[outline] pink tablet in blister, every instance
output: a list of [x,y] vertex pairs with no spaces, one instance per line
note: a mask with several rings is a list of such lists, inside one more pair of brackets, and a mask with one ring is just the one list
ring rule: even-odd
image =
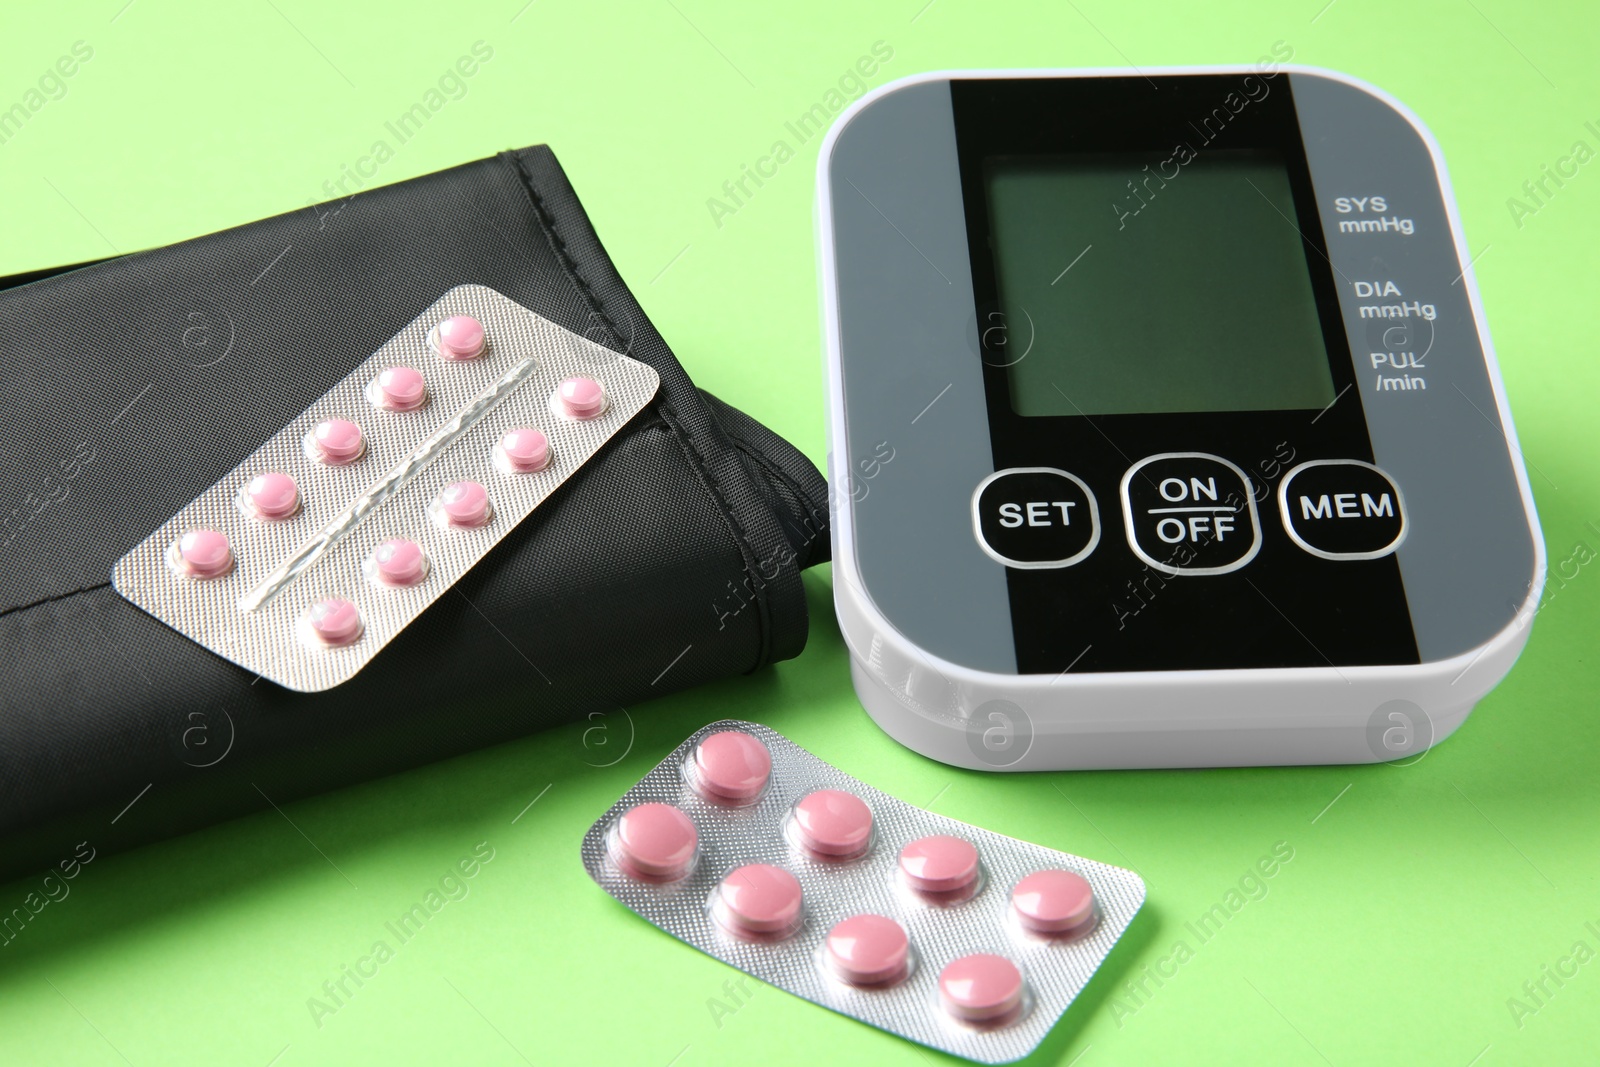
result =
[[307,437],[307,448],[312,457],[330,465],[340,466],[352,463],[361,458],[365,451],[365,438],[360,426],[348,419],[333,417],[318,422]]
[[[586,834],[581,851],[585,868],[606,891],[670,934],[780,989],[928,1046],[988,1064],[1015,1061],[1033,1050],[1099,967],[1144,900],[1143,882],[1131,871],[991,833],[900,801],[840,772],[769,728],[728,720],[700,729],[635,785]],[[639,816],[646,811],[664,829],[666,863],[641,858]]]
[[426,578],[428,570],[428,559],[418,542],[402,538],[393,538],[384,541],[375,548],[369,561],[369,575],[382,585],[392,587],[408,587],[416,585]]
[[825,789],[810,793],[795,804],[792,817],[795,840],[808,852],[830,858],[850,858],[861,854],[866,850],[871,839],[873,823],[871,810],[858,796],[841,790]]
[[1019,922],[1032,932],[1045,935],[1057,935],[1078,932],[1094,919],[1094,899],[1092,886],[1080,875],[1064,870],[1043,870],[1026,876],[1012,888],[1011,903]]
[[476,481],[464,480],[448,484],[440,493],[433,506],[435,520],[448,527],[470,529],[486,525],[492,516],[492,508],[486,488]]
[[519,473],[532,473],[544,470],[550,463],[550,448],[547,435],[539,429],[530,427],[518,427],[506,432],[497,444],[495,452],[497,464],[505,471]]
[[556,413],[572,419],[587,420],[600,415],[607,407],[606,393],[603,385],[597,380],[587,377],[572,377],[561,382],[551,398],[551,409]]
[[429,337],[430,344],[442,358],[451,361],[466,361],[476,359],[484,352],[487,336],[483,324],[476,318],[470,315],[456,315],[445,319],[433,328]]
[[205,529],[193,529],[184,533],[175,544],[171,559],[176,570],[189,577],[201,579],[219,578],[229,573],[234,568],[234,560],[229,542],[226,536],[218,531]]
[[899,865],[902,878],[913,889],[929,893],[958,893],[972,888],[979,876],[979,857],[977,849],[964,838],[948,835],[931,835],[911,842],[900,852]]
[[724,731],[707,736],[694,748],[692,761],[687,765],[687,776],[696,789],[704,796],[715,801],[740,803],[747,802],[757,797],[765,787],[771,772],[771,757],[765,746],[757,739],[743,731]]
[[289,475],[278,472],[266,472],[251,479],[242,492],[241,501],[248,513],[259,519],[273,521],[287,519],[299,512],[301,506],[297,484]]
[[416,410],[426,403],[427,395],[424,377],[419,371],[407,366],[391,366],[380,371],[367,390],[368,399],[378,407],[393,411],[403,412]]
[[730,872],[718,886],[712,907],[717,920],[731,933],[764,937],[787,936],[799,927],[803,902],[803,891],[797,878],[786,869],[768,864],[757,863],[740,867]]
[[1021,1006],[1024,986],[1021,972],[1009,958],[995,954],[979,953],[958,958],[950,963],[941,971],[938,982],[941,1002],[947,1012],[963,1021],[979,1023],[997,1023],[1015,1014]]
[[359,610],[351,601],[337,597],[327,597],[316,601],[307,609],[303,617],[309,637],[323,646],[334,648],[350,645],[360,637],[363,629],[363,623]]
[[910,941],[905,929],[893,919],[875,914],[858,914],[843,920],[833,926],[828,933],[824,947],[826,961],[831,971],[842,980],[854,985],[879,985],[900,980],[907,974]]
[[694,824],[682,811],[670,805],[658,803],[646,803],[630,809],[618,821],[611,843],[612,857],[630,876],[646,880],[671,881],[680,878],[690,870],[697,856],[698,836]]

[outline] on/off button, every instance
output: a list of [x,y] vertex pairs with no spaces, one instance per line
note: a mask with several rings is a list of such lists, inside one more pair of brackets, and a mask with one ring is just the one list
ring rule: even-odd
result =
[[1009,567],[1027,569],[1058,568],[1070,566],[1089,556],[1101,539],[1097,502],[1085,483],[1076,476],[1056,468],[1012,468],[992,474],[980,482],[972,498],[974,533],[980,547],[992,558]]
[[1240,569],[1255,558],[1262,544],[1253,486],[1245,472],[1231,461],[1208,453],[1174,452],[1145,457],[1126,471],[1120,484],[1128,542],[1134,554],[1155,570],[1171,575],[1222,575]]

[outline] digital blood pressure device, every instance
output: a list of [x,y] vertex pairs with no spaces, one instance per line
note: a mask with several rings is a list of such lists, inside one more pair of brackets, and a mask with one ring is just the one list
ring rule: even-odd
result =
[[1543,581],[1544,554],[1533,503],[1438,146],[1413,115],[1384,93],[1331,71],[1276,69],[942,73],[912,77],[871,92],[840,117],[820,152],[817,213],[829,391],[835,599],[859,697],[876,722],[902,744],[950,764],[1004,770],[1364,762],[1410,756],[1451,733],[1521,652]]

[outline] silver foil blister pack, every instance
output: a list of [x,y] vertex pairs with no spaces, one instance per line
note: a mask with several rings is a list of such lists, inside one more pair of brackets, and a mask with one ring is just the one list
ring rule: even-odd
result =
[[127,599],[209,649],[273,682],[298,691],[322,691],[348,679],[512,530],[654,397],[660,381],[653,369],[564,329],[487,287],[465,284],[452,289],[224,478],[192,501],[114,566],[112,584]]
[[[1036,1047],[1098,969],[1145,900],[1144,882],[1131,871],[989,832],[912,806],[854,779],[764,725],[724,720],[701,728],[634,786],[584,835],[581,860],[592,878],[616,899],[661,930],[773,986],[901,1037],[982,1063],[1004,1063],[1024,1057]],[[836,967],[835,948],[850,950],[854,941],[829,938],[836,925],[857,916],[885,917],[902,927],[906,961],[885,980],[853,981]],[[730,920],[725,885],[744,878],[745,865],[766,865],[788,873],[800,888],[798,915],[763,932]],[[961,1017],[983,1004],[967,1000],[959,1011],[948,1004],[948,993],[963,994],[956,963],[975,956],[1003,957],[1021,976],[1020,995],[981,1018]],[[1040,933],[1038,897],[1024,897],[1021,882],[1041,872],[1074,876],[1080,889],[1092,889],[1092,915],[1065,932]],[[908,857],[921,856],[922,841],[967,841],[977,851],[975,878],[952,891],[926,892],[908,882]],[[759,742],[770,756],[770,773],[754,796],[720,785],[702,755],[734,733]],[[803,803],[820,791],[839,791],[861,800],[872,816],[864,845],[853,848],[836,821],[812,837],[797,825]],[[645,815],[693,827],[694,856],[668,863],[636,832]],[[776,883],[788,877],[763,872]],[[928,877],[935,869],[911,867]]]

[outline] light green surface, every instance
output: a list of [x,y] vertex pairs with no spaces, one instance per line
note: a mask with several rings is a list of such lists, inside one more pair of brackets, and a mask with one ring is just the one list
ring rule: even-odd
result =
[[[90,865],[0,955],[0,1064],[204,1065],[621,1063],[686,1067],[739,1061],[917,1064],[942,1058],[765,987],[734,1003],[723,990],[733,971],[647,927],[591,885],[576,859],[581,832],[626,786],[697,725],[725,715],[758,719],[893,794],[978,825],[1141,870],[1150,900],[1122,946],[1035,1058],[1039,1064],[1550,1064],[1594,1062],[1600,1043],[1599,730],[1593,697],[1600,588],[1600,512],[1593,405],[1600,383],[1594,350],[1600,163],[1589,162],[1519,225],[1506,201],[1582,142],[1600,150],[1600,40],[1592,5],[1476,0],[1403,6],[1371,0],[1156,5],[1084,0],[1010,12],[971,0],[807,4],[780,15],[769,5],[662,0],[610,11],[568,0],[475,4],[341,4],[270,0],[188,7],[171,0],[109,0],[0,15],[0,108],[18,100],[79,39],[94,55],[0,150],[0,273],[161,244],[306,204],[480,39],[494,55],[371,179],[386,183],[534,141],[553,144],[626,278],[695,378],[823,459],[823,429],[810,201],[817,138],[797,145],[784,129],[879,40],[894,50],[873,82],[933,68],[1253,62],[1284,40],[1298,62],[1343,69],[1395,92],[1430,123],[1447,154],[1551,551],[1552,585],[1521,663],[1456,736],[1412,767],[1000,776],[953,770],[900,750],[865,719],[851,692],[824,571],[808,577],[816,623],[804,657],[760,674],[628,710],[637,729],[629,755],[605,770],[630,735],[620,716],[603,735],[572,727]],[[404,946],[385,929],[482,841],[495,857]],[[1186,929],[1282,840],[1294,857],[1205,944]],[[797,154],[719,226],[706,201],[785,138]],[[306,1002],[383,939],[395,953],[320,1027]],[[1570,972],[1518,1025],[1506,1003],[1547,966]],[[1125,987],[1149,966],[1173,975],[1136,998]],[[30,890],[25,881],[0,888],[7,910]]]

